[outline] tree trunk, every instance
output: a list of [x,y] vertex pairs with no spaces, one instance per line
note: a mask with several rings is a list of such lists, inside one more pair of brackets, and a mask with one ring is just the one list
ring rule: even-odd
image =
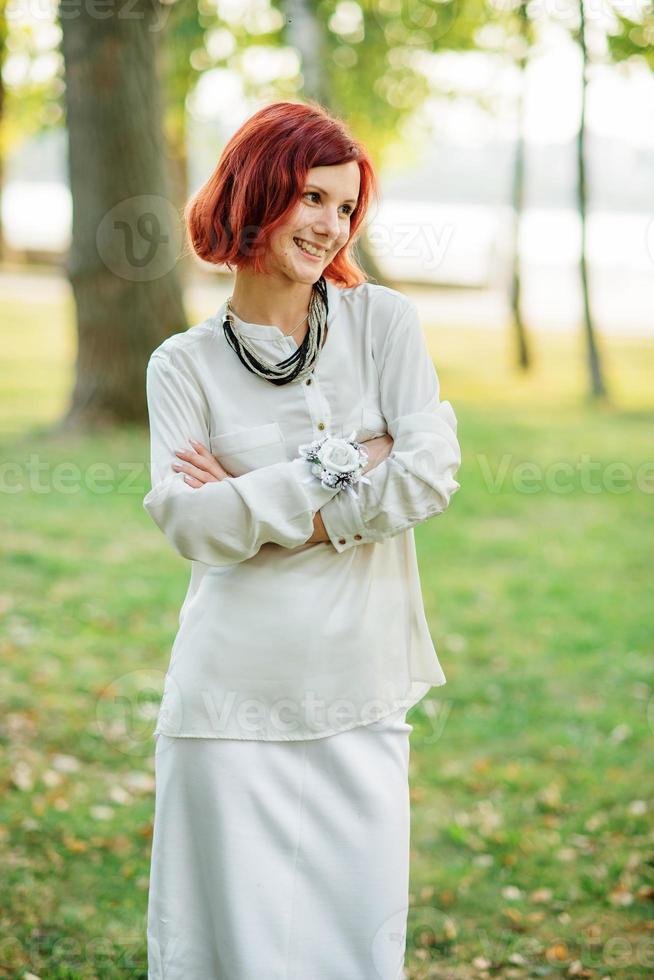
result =
[[145,369],[150,352],[169,335],[187,328],[176,264],[183,243],[182,229],[168,185],[163,147],[159,83],[156,68],[156,49],[165,19],[165,8],[156,0],[133,0],[127,11],[112,7],[110,16],[99,16],[92,4],[60,9],[66,76],[69,178],[73,205],[72,244],[66,265],[76,304],[78,336],[76,379],[70,407],[60,426],[64,428],[90,428],[118,423],[142,423],[147,419]]
[[328,109],[329,91],[327,73],[325,69],[326,59],[328,55],[323,23],[319,20],[311,0],[284,0],[285,26],[283,33],[285,42],[296,48],[300,55],[302,76],[304,80],[303,93],[307,98],[316,101]]
[[585,121],[588,56],[587,51],[584,0],[579,0],[580,23],[579,40],[582,57],[582,72],[581,115],[577,141],[577,186],[578,208],[581,225],[580,275],[582,288],[584,324],[590,379],[590,396],[594,399],[607,397],[607,391],[603,378],[598,347],[596,341],[591,309],[589,291],[587,257],[587,225],[586,221],[587,203],[586,159],[586,126]]
[[[314,4],[307,0],[284,0],[285,26],[283,33],[284,41],[298,50],[301,59],[304,96],[317,102],[329,112],[335,112],[331,101],[329,75],[326,66],[329,53],[323,20],[318,17]],[[366,274],[379,284],[390,285],[379,268],[371,249],[367,231],[363,229],[354,252],[360,264]]]
[[524,48],[518,62],[522,83],[518,100],[518,129],[514,165],[512,191],[513,222],[512,231],[512,271],[510,297],[518,365],[525,372],[530,366],[531,360],[521,306],[521,269],[519,243],[519,236],[521,220],[524,209],[525,187],[524,94],[524,80],[527,62],[528,24],[527,3],[522,0],[518,10],[520,29],[520,37]]
[[[7,12],[7,0],[0,0],[0,128],[4,127],[5,103],[5,86],[3,76],[3,70],[7,54],[7,37],[8,33]],[[5,164],[3,152],[5,144],[4,140],[0,138],[0,262],[6,257],[4,230],[2,219],[2,200],[4,189],[4,174]]]

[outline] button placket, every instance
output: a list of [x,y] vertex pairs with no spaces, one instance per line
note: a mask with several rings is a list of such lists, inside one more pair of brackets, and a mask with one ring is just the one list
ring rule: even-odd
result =
[[318,434],[318,438],[328,430],[331,422],[331,410],[328,403],[321,393],[319,381],[313,373],[307,380],[303,386],[306,401],[313,428],[317,430]]

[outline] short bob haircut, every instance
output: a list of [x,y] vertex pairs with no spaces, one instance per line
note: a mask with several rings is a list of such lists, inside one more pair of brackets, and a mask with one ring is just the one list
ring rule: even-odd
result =
[[240,268],[248,265],[257,274],[265,272],[265,257],[272,232],[285,222],[301,198],[309,168],[355,162],[359,165],[360,179],[359,197],[350,219],[350,238],[324,271],[324,276],[345,288],[367,281],[367,277],[350,253],[356,233],[366,214],[371,198],[379,199],[379,186],[371,160],[362,145],[353,138],[342,121],[333,117],[317,102],[306,103],[278,102],[265,106],[252,115],[229,140],[212,175],[185,207],[184,214],[191,244],[197,255],[205,261]]

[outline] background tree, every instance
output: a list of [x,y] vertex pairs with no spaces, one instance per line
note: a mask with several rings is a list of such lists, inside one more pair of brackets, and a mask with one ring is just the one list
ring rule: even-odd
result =
[[3,76],[3,70],[6,56],[8,27],[7,22],[7,0],[0,0],[0,262],[4,257],[4,238],[2,216],[2,193],[4,181],[5,139],[5,86]]
[[[324,106],[328,111],[338,114],[338,110],[333,96],[332,83],[328,69],[330,58],[329,46],[330,38],[329,31],[323,19],[317,16],[315,5],[308,0],[284,0],[281,5],[286,15],[282,36],[285,41],[296,49],[300,57],[301,69],[303,81],[302,94]],[[357,259],[369,277],[378,283],[389,285],[390,284],[379,267],[370,244],[365,221],[353,250]]]
[[127,16],[99,16],[93,5],[76,6],[69,17],[63,7],[60,12],[66,73],[66,111],[69,142],[69,175],[73,206],[73,234],[67,269],[75,298],[78,338],[76,377],[71,405],[62,423],[63,427],[92,427],[119,422],[143,422],[147,417],[144,377],[146,364],[151,350],[170,334],[187,327],[175,265],[180,248],[180,228],[171,198],[164,161],[159,84],[156,68],[156,52],[165,18],[165,8],[156,0],[134,0]]
[[[64,61],[56,51],[55,32],[47,32],[48,17],[55,14],[45,8],[39,8],[39,19],[30,18],[30,11],[4,0],[0,0],[0,195],[4,185],[6,162],[10,154],[27,140],[61,127],[63,122],[63,72],[58,65]],[[0,228],[0,246],[4,258],[8,258],[11,253]],[[46,63],[49,67],[49,73],[42,71]],[[52,71],[53,59],[58,66]]]
[[[217,5],[216,25],[229,31],[235,42],[234,49],[218,57],[215,63],[235,70],[243,80],[245,94],[260,102],[277,99],[312,98],[346,121],[365,144],[380,172],[400,160],[404,167],[420,159],[421,145],[416,112],[433,92],[420,64],[421,56],[435,51],[473,47],[472,29],[484,23],[486,8],[483,0],[445,0],[441,3],[412,0],[386,4],[371,0],[346,4],[333,0],[314,3],[309,0],[280,0],[265,11],[256,11],[249,5]],[[294,48],[298,57],[297,72],[283,72],[263,81],[248,72],[248,54],[260,47]],[[375,281],[392,284],[380,270],[365,229],[357,242],[358,258]],[[420,136],[427,140],[430,127],[423,126]]]
[[517,69],[519,73],[519,82],[516,111],[516,143],[511,194],[513,216],[512,225],[510,302],[515,341],[516,361],[519,368],[524,371],[530,367],[532,359],[521,305],[522,287],[520,252],[520,231],[526,195],[526,178],[525,161],[526,151],[524,135],[525,105],[524,93],[525,89],[525,75],[528,62],[529,51],[534,39],[534,31],[529,17],[527,0],[520,0],[514,15],[509,12],[509,19],[515,23],[515,32],[512,48]]
[[[54,32],[39,34],[38,28],[43,26],[43,17],[36,21],[16,16],[15,8],[11,20],[7,20],[7,0],[0,0],[0,64],[11,54],[21,65],[20,73],[13,68],[11,82],[6,86],[0,73],[0,108],[2,95],[6,90],[6,112],[2,115],[3,139],[0,145],[0,173],[5,156],[31,138],[65,127],[65,96],[64,61]],[[187,198],[186,99],[198,77],[209,64],[205,43],[206,27],[215,20],[197,0],[175,0],[165,5],[164,14],[156,25],[161,36],[156,46],[157,73],[161,80],[166,163],[172,195],[172,202],[181,213]],[[55,70],[45,77],[39,69],[40,58],[56,65]]]
[[581,52],[581,101],[580,118],[576,141],[577,161],[577,204],[581,227],[580,272],[583,308],[583,321],[590,381],[590,394],[592,398],[607,398],[607,390],[603,375],[597,338],[593,319],[589,287],[587,253],[588,242],[587,215],[588,182],[586,161],[587,157],[587,137],[586,114],[589,61],[587,37],[587,26],[585,6],[585,0],[578,0],[579,23],[577,30],[572,32]]

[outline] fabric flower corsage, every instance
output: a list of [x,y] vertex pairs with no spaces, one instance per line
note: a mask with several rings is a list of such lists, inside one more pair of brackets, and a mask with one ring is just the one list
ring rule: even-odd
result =
[[362,472],[368,457],[368,453],[364,445],[356,441],[354,430],[347,439],[343,438],[333,437],[328,434],[310,443],[299,445],[298,450],[300,455],[312,464],[311,469],[313,476],[319,478],[324,487],[330,489],[346,489],[352,496],[359,496],[354,488],[360,482],[370,484],[371,482]]

